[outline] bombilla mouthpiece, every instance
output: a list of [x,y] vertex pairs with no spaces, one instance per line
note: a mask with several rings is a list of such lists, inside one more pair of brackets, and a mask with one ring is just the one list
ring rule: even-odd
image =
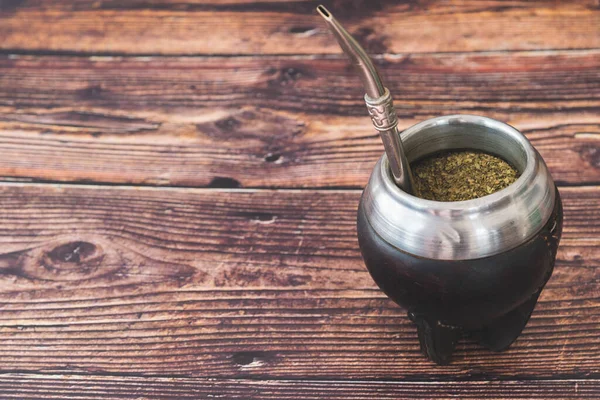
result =
[[334,35],[340,46],[346,55],[355,67],[361,78],[367,95],[372,98],[376,99],[385,94],[385,90],[379,74],[371,59],[360,45],[343,27],[323,5],[319,5],[317,8],[318,13],[324,18],[329,28]]
[[397,126],[397,115],[390,92],[383,84],[380,76],[371,59],[360,45],[342,26],[323,5],[319,5],[316,10],[325,20],[329,28],[334,35],[343,51],[355,67],[361,79],[366,92],[365,101],[374,126],[379,133],[384,145],[390,168],[395,184],[406,192],[412,194],[414,193],[414,185],[409,163],[404,152]]

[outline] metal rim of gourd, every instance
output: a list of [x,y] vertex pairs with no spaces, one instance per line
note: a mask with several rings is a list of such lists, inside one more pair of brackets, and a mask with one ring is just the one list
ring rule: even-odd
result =
[[437,259],[472,259],[490,256],[517,246],[536,234],[550,217],[555,203],[555,187],[545,163],[524,135],[509,125],[490,118],[472,115],[451,115],[426,120],[407,129],[401,134],[408,159],[412,161],[441,150],[466,149],[481,150],[501,157],[517,168],[521,175],[514,183],[499,191],[477,199],[454,202],[441,202],[418,198],[399,189],[394,183],[384,154],[377,164],[363,195],[363,204],[368,221],[377,233],[388,243],[411,254]]

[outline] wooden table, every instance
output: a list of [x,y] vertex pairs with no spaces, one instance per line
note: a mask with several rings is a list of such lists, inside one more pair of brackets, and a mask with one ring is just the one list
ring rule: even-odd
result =
[[600,398],[600,5],[597,0],[543,1],[324,1],[373,54],[396,100],[403,129],[426,118],[451,113],[475,113],[508,122],[524,132],[546,160],[564,198],[565,226],[556,268],[527,328],[510,350],[496,355],[467,340],[460,342],[451,366],[437,367],[420,355],[415,328],[402,310],[378,290],[363,265],[356,240],[355,215],[360,192],[383,148],[366,115],[360,84],[315,11],[316,1],[182,0],[78,1],[0,0],[0,312],[0,399],[105,399],[226,398],[230,399],[523,398]]

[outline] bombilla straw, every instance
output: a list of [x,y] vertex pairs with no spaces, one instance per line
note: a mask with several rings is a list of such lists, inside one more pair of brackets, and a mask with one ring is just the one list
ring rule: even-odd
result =
[[343,51],[353,64],[361,79],[366,92],[365,101],[375,129],[380,133],[393,177],[396,185],[409,194],[414,194],[414,185],[409,163],[404,152],[397,125],[397,117],[390,92],[383,84],[376,68],[364,49],[358,43],[342,26],[323,5],[319,5],[316,10],[324,18]]

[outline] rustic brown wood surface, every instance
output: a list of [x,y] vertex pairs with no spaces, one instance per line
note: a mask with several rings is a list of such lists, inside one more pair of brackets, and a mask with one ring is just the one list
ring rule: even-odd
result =
[[[325,59],[321,57],[199,58],[44,57],[15,55],[0,57],[0,146],[12,150],[3,155],[0,176],[52,181],[78,181],[188,186],[297,187],[363,187],[383,147],[366,114],[359,81],[344,59]],[[391,89],[397,95],[402,129],[429,117],[454,113],[481,113],[512,124],[523,131],[542,154],[557,182],[572,184],[600,183],[600,50],[575,51],[415,55],[384,58],[378,61]]]
[[365,112],[360,84],[313,9],[320,2],[309,0],[133,0],[124,1],[0,0],[0,244],[0,399],[173,399],[177,398],[288,399],[463,398],[486,399],[600,398],[600,9],[598,0],[556,1],[323,1],[372,53],[397,101],[402,129],[431,116],[470,112],[504,120],[524,132],[543,156],[559,186],[565,209],[565,226],[555,270],[525,331],[508,351],[494,354],[463,338],[450,366],[436,367],[420,354],[415,326],[375,285],[360,259],[354,219],[361,190],[383,148]]
[[435,367],[420,354],[415,329],[402,310],[378,290],[363,265],[356,240],[355,217],[360,191],[300,191],[119,188],[7,184],[0,188],[0,228],[3,252],[0,258],[0,301],[2,305],[0,346],[3,368],[12,371],[101,373],[180,376],[388,379],[465,378],[480,376],[497,379],[517,376],[530,378],[598,377],[600,362],[600,309],[598,273],[600,266],[600,220],[588,221],[600,212],[600,188],[563,188],[566,225],[554,277],[549,283],[526,330],[510,350],[496,355],[468,341],[461,342],[451,366]]
[[600,47],[600,10],[597,0],[513,0],[467,0],[450,2],[443,0],[420,0],[405,2],[386,0],[321,1],[309,0],[269,0],[256,3],[250,0],[128,0],[77,1],[55,0],[10,0],[2,2],[3,14],[0,20],[0,48],[16,51],[36,51],[41,52],[64,51],[93,53],[148,54],[306,54],[324,53],[339,54],[339,49],[315,14],[315,7],[323,2],[342,19],[354,35],[372,52],[383,53],[509,50],[580,49]]
[[177,378],[139,378],[106,376],[56,375],[39,375],[5,374],[0,379],[0,389],[5,399],[34,400],[44,400],[49,398],[86,400],[166,398],[177,399],[209,399],[214,398],[237,399],[269,399],[296,400],[300,398],[315,400],[323,399],[356,400],[389,399],[505,399],[548,399],[549,390],[552,394],[552,399],[596,399],[600,388],[597,380],[511,381],[424,382],[362,381],[345,381],[275,380]]

